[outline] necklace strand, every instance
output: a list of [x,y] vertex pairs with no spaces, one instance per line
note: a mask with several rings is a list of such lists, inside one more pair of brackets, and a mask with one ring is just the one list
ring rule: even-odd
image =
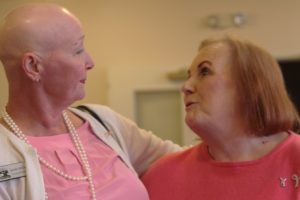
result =
[[[75,181],[83,181],[87,180],[89,184],[92,198],[92,200],[96,200],[96,195],[94,183],[92,175],[92,173],[85,150],[83,146],[76,130],[73,124],[64,110],[63,112],[63,118],[69,132],[74,143],[76,149],[83,164],[84,173],[87,175],[83,176],[74,176],[67,174],[51,164],[40,156],[37,152],[37,154],[39,161],[43,164],[49,169],[60,176],[68,180]],[[2,113],[3,119],[17,136],[18,137],[30,146],[32,147],[25,135],[5,110]],[[45,195],[45,199],[49,199],[46,191]]]

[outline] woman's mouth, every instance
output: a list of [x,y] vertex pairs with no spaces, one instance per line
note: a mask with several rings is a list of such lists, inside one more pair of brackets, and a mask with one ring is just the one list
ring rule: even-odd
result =
[[191,107],[197,103],[195,102],[189,102],[185,103],[186,110],[187,109]]

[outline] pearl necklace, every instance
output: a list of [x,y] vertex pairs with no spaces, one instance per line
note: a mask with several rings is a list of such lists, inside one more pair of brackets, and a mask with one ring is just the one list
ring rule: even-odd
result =
[[[63,118],[66,125],[77,150],[79,154],[79,156],[83,164],[83,168],[86,175],[84,176],[74,176],[67,174],[54,166],[44,159],[38,154],[37,154],[39,161],[52,171],[66,179],[74,181],[83,181],[87,180],[89,183],[92,200],[96,200],[96,193],[91,170],[85,150],[83,146],[76,130],[73,124],[69,118],[66,112],[67,111],[63,111]],[[5,110],[2,113],[2,115],[4,120],[18,137],[30,146],[32,147],[25,135]],[[48,199],[48,196],[46,192],[45,197],[45,199]]]

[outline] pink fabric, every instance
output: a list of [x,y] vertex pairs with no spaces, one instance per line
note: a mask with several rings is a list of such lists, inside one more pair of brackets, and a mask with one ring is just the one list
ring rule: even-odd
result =
[[290,132],[289,137],[279,145],[270,153],[262,158],[254,161],[240,162],[231,163],[231,162],[223,163],[212,160],[208,152],[206,144],[202,144],[188,150],[165,157],[160,160],[144,175],[142,179],[148,191],[151,200],[246,200],[300,200],[300,183],[299,179],[300,173],[300,136]]
[[[140,180],[120,159],[117,154],[94,135],[88,123],[87,122],[77,130],[88,156],[94,179],[97,196],[97,199],[108,200],[149,200],[147,192]],[[41,137],[28,137],[30,143],[37,148],[39,154],[46,160],[58,168],[71,175],[83,176],[83,169],[77,152],[74,146],[71,138],[69,134],[65,133],[60,135]],[[90,200],[89,186],[87,181],[69,181],[56,174],[42,164],[42,170],[47,193],[50,200]]]

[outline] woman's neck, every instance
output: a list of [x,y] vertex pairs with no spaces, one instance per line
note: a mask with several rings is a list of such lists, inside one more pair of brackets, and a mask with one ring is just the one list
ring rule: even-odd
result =
[[43,107],[38,105],[30,105],[19,104],[16,102],[9,102],[5,109],[10,116],[23,132],[25,135],[38,136],[43,136],[56,134],[66,132],[67,130],[63,120],[62,113],[63,109],[52,109],[46,106]]
[[230,139],[228,138],[223,141],[208,141],[208,149],[209,153],[214,160],[224,162],[231,162],[246,161],[255,160],[261,158],[269,153],[288,136],[288,132],[282,132],[271,135],[260,137],[252,135],[241,135],[240,137],[234,136],[236,137]]

